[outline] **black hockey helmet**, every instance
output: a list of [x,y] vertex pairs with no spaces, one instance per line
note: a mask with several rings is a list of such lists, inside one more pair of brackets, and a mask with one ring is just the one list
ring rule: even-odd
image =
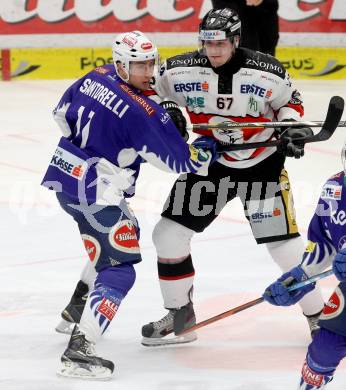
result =
[[240,40],[241,30],[241,22],[239,16],[235,10],[229,8],[225,8],[221,9],[213,9],[208,12],[203,18],[199,26],[199,41],[212,40],[220,40],[237,36],[238,36]]

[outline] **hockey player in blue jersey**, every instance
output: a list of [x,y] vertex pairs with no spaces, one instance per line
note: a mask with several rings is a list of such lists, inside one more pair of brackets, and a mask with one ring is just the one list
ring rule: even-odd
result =
[[316,211],[310,223],[308,233],[308,244],[300,265],[283,274],[278,280],[267,288],[263,296],[265,300],[274,305],[285,306],[293,305],[302,298],[305,294],[313,289],[315,285],[310,285],[289,293],[286,286],[293,282],[299,282],[320,272],[332,263],[334,274],[341,281],[325,305],[319,321],[320,329],[315,335],[308,349],[307,356],[302,368],[300,383],[297,389],[304,390],[311,390],[324,389],[332,379],[335,371],[342,359],[346,357],[346,310],[345,306],[346,294],[346,165],[346,142],[342,150],[343,171],[331,177],[323,187]]
[[182,137],[185,130],[182,115],[177,114],[177,106],[172,107],[178,119],[174,123],[165,109],[147,98],[144,93],[149,87],[158,58],[157,47],[141,32],[136,31],[118,35],[113,45],[113,55],[114,63],[97,68],[74,83],[64,94],[54,112],[54,116],[62,131],[63,135],[52,157],[42,184],[56,193],[61,206],[77,223],[85,247],[89,256],[89,267],[91,283],[84,310],[79,324],[74,327],[68,346],[61,358],[62,367],[57,373],[63,376],[100,379],[110,378],[114,369],[114,363],[97,356],[93,347],[109,325],[116,313],[120,304],[135,282],[134,264],[141,261],[139,242],[139,228],[135,217],[127,206],[126,198],[134,195],[141,162],[146,161],[159,168],[174,173],[192,172],[206,175],[208,166],[215,155],[215,144],[209,143],[209,150],[186,144]]

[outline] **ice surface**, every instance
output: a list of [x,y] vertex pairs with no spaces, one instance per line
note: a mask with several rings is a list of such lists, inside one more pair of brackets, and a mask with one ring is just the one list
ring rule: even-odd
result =
[[[0,203],[1,217],[0,232],[1,240],[0,263],[0,390],[89,390],[108,389],[185,390],[262,390],[295,389],[309,339],[306,320],[301,316],[298,308],[274,308],[264,303],[198,331],[199,340],[191,345],[151,349],[140,346],[140,329],[143,324],[159,318],[164,314],[157,278],[155,253],[151,240],[151,232],[159,216],[160,210],[175,176],[163,173],[152,167],[144,166],[137,187],[137,195],[132,205],[140,222],[143,262],[137,266],[137,283],[124,302],[108,332],[96,348],[101,355],[116,362],[115,379],[105,383],[57,378],[55,372],[68,337],[54,332],[61,310],[69,299],[86,258],[76,227],[71,219],[58,208],[54,195],[38,186],[60,135],[51,115],[51,111],[71,81],[0,82]],[[226,208],[214,224],[193,240],[193,256],[196,270],[195,301],[197,316],[201,320],[258,297],[266,285],[281,273],[271,260],[264,247],[256,245],[242,212],[241,205],[237,200]],[[327,177],[341,170],[340,153],[346,130],[340,127],[330,141],[308,145],[305,159],[299,160],[288,160],[286,165],[293,185],[296,206],[301,232],[305,232],[322,184]],[[305,98],[306,120],[323,120],[330,97],[336,93],[346,98],[346,81],[296,81]],[[336,390],[346,389],[346,364],[343,363],[329,388]],[[322,283],[324,296],[328,297],[336,282],[332,277]]]

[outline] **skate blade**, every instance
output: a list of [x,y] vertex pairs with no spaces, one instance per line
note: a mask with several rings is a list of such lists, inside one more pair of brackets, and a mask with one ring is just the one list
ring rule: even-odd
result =
[[162,338],[153,338],[143,337],[142,340],[141,344],[144,346],[152,347],[156,346],[160,346],[182,344],[189,343],[194,341],[197,339],[197,335],[195,332],[191,332],[181,336],[176,336],[169,338],[164,337]]
[[74,327],[75,325],[75,323],[69,322],[63,319],[62,319],[58,325],[56,326],[55,331],[59,333],[71,335]]
[[76,363],[70,362],[63,362],[61,368],[57,371],[57,375],[62,377],[83,379],[88,380],[95,380],[104,381],[109,380],[114,376],[111,370],[105,367],[93,366],[89,366],[86,368],[82,367]]

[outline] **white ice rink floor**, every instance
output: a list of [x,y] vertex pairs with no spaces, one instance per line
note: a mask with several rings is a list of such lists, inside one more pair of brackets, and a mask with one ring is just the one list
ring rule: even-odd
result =
[[[184,346],[149,349],[140,345],[140,329],[143,324],[160,318],[164,314],[157,277],[155,252],[151,240],[151,232],[158,218],[163,203],[175,177],[148,166],[143,167],[137,187],[137,198],[131,203],[140,222],[143,262],[137,266],[137,283],[122,305],[108,332],[99,344],[97,350],[101,356],[113,360],[116,366],[114,379],[108,383],[62,379],[55,375],[59,360],[68,340],[67,336],[55,333],[54,328],[58,322],[60,312],[70,297],[83,265],[87,258],[75,224],[57,205],[54,195],[39,185],[52,153],[61,134],[51,116],[51,111],[71,81],[53,81],[0,83],[0,246],[0,390],[96,390],[100,389],[193,390],[287,390],[296,388],[309,337],[306,320],[301,315],[298,307],[276,308],[264,303],[198,331],[199,341]],[[194,236],[192,253],[196,270],[195,289],[195,303],[198,320],[202,320],[258,297],[269,283],[281,274],[278,268],[271,260],[264,247],[256,245],[242,211],[240,203],[236,200],[224,210],[221,216],[202,234]],[[313,213],[322,183],[331,175],[341,170],[340,151],[346,135],[346,129],[339,128],[331,140],[309,145],[303,160],[288,160],[286,165],[293,187],[299,225],[304,238],[309,220]],[[342,95],[346,100],[346,81],[295,82],[305,97],[306,119],[323,120],[331,95]],[[343,362],[330,386],[330,390],[346,390],[346,362]],[[323,294],[327,299],[337,281],[333,278],[322,281]]]

